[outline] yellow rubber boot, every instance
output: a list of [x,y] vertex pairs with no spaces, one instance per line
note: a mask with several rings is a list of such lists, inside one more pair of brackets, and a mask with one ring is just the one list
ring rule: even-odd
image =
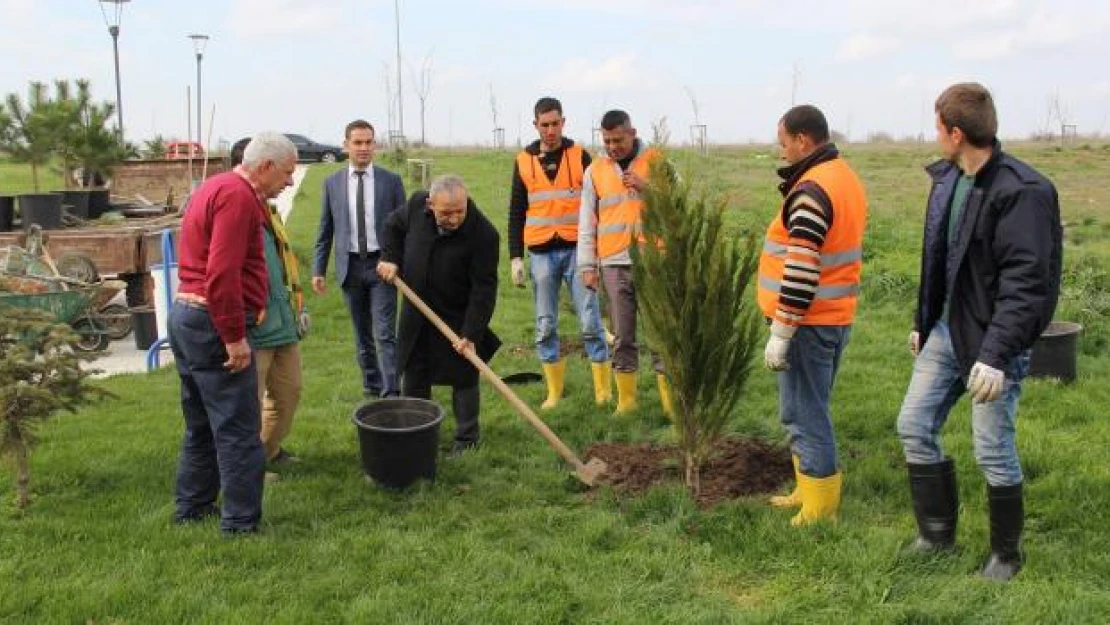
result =
[[673,402],[669,383],[664,373],[657,373],[656,376],[658,390],[663,411],[667,418],[673,420],[674,416]]
[[835,522],[841,499],[842,473],[838,472],[826,478],[815,478],[799,473],[798,478],[802,496],[802,507],[800,512],[791,519],[791,526],[800,527],[824,520]]
[[591,363],[596,405],[601,406],[608,404],[612,399],[612,370],[610,361]]
[[800,458],[796,455],[792,455],[796,483],[792,492],[788,495],[771,497],[769,501],[770,505],[777,507],[790,508],[802,505],[802,496],[800,488]]
[[550,409],[555,407],[559,402],[563,395],[565,376],[566,360],[562,359],[554,363],[542,363],[544,375],[546,381],[548,393],[547,397],[541,406],[541,409]]
[[614,373],[618,394],[618,404],[616,408],[616,414],[623,414],[631,411],[635,409],[637,405],[637,372],[622,372],[618,371]]

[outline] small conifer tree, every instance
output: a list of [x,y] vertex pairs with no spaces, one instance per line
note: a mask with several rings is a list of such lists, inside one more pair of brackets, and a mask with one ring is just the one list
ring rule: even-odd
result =
[[0,309],[0,457],[11,460],[16,470],[17,507],[24,510],[30,502],[30,453],[36,441],[36,432],[40,424],[60,410],[72,411],[95,395],[105,395],[105,391],[89,385],[87,379],[94,371],[82,368],[81,363],[94,357],[74,350],[70,345],[79,338],[68,325],[54,323],[44,312],[5,307]]
[[701,470],[735,410],[752,367],[752,358],[759,346],[759,318],[750,287],[757,269],[757,249],[754,237],[727,231],[723,222],[724,200],[711,202],[703,196],[692,197],[689,185],[679,179],[665,160],[660,158],[653,167],[642,218],[645,245],[633,246],[635,280],[638,301],[649,343],[662,359],[671,388],[676,439],[683,458],[686,485],[695,496],[699,493]]

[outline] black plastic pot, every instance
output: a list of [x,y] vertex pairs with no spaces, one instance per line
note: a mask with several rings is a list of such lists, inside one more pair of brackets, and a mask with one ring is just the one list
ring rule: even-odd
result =
[[91,189],[87,190],[89,194],[88,207],[88,219],[96,219],[110,210],[110,193],[108,189]]
[[389,489],[403,489],[419,479],[435,480],[440,423],[444,420],[444,409],[433,401],[411,398],[388,398],[360,405],[354,412],[353,421],[357,427],[363,471],[380,486]]
[[1077,375],[1077,359],[1078,337],[1083,327],[1078,323],[1053,321],[1035,342],[1031,353],[1029,377],[1056,378],[1065,383],[1075,382]]
[[90,194],[88,190],[82,189],[75,189],[69,190],[54,191],[62,196],[62,202],[65,207],[66,212],[83,219],[87,219],[89,213],[88,209],[90,198]]
[[0,196],[0,232],[6,232],[12,230],[14,221],[15,204],[15,200],[14,196]]
[[136,348],[139,350],[148,350],[158,338],[158,331],[156,313],[153,307],[131,309],[132,329]]
[[61,225],[62,209],[62,196],[55,193],[46,193],[44,194],[26,194],[18,196],[22,227],[25,231],[30,229],[31,225],[38,224],[42,229],[47,230],[59,229]]

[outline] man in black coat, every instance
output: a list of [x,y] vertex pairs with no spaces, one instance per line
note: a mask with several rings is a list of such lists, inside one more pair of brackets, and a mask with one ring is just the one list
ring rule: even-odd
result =
[[430,399],[432,384],[453,386],[452,404],[456,419],[456,432],[451,454],[456,455],[477,446],[479,439],[479,406],[478,371],[462,354],[473,349],[484,360],[491,358],[501,343],[488,327],[494,311],[498,284],[499,234],[468,196],[464,183],[458,176],[446,175],[434,179],[428,190],[415,192],[405,208],[390,215],[385,224],[382,259],[378,266],[378,274],[389,283],[399,274],[413,290],[461,339],[453,346],[411,302],[404,301],[400,317],[397,363],[402,375],[402,392],[406,396]]
[[1057,192],[1051,182],[1028,165],[1003,152],[997,140],[997,116],[991,94],[980,84],[964,83],[951,86],[936,100],[937,139],[945,159],[926,168],[933,181],[926,214],[919,300],[909,347],[915,358],[913,374],[898,419],[898,430],[907,460],[913,504],[920,534],[914,546],[921,550],[949,549],[954,545],[958,508],[957,485],[953,461],[940,450],[939,435],[952,407],[966,390],[971,396],[973,441],[976,460],[988,484],[991,553],[980,574],[1003,582],[1015,576],[1023,563],[1019,544],[1023,527],[1022,472],[1016,448],[1015,422],[1022,381],[1028,371],[1031,346],[1052,319],[1060,290],[1062,233]]

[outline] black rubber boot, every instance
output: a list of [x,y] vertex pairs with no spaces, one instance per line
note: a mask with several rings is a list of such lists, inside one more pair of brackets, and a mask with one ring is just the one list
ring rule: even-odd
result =
[[1013,578],[1022,568],[1023,560],[1020,545],[1024,517],[1022,487],[1020,483],[1015,485],[999,487],[988,486],[988,500],[989,506],[991,553],[981,572],[981,576],[997,581],[1006,582]]
[[913,545],[913,550],[922,551],[945,550],[954,548],[958,516],[958,490],[953,460],[947,458],[941,462],[932,464],[907,464],[914,511],[919,530],[919,534]]

